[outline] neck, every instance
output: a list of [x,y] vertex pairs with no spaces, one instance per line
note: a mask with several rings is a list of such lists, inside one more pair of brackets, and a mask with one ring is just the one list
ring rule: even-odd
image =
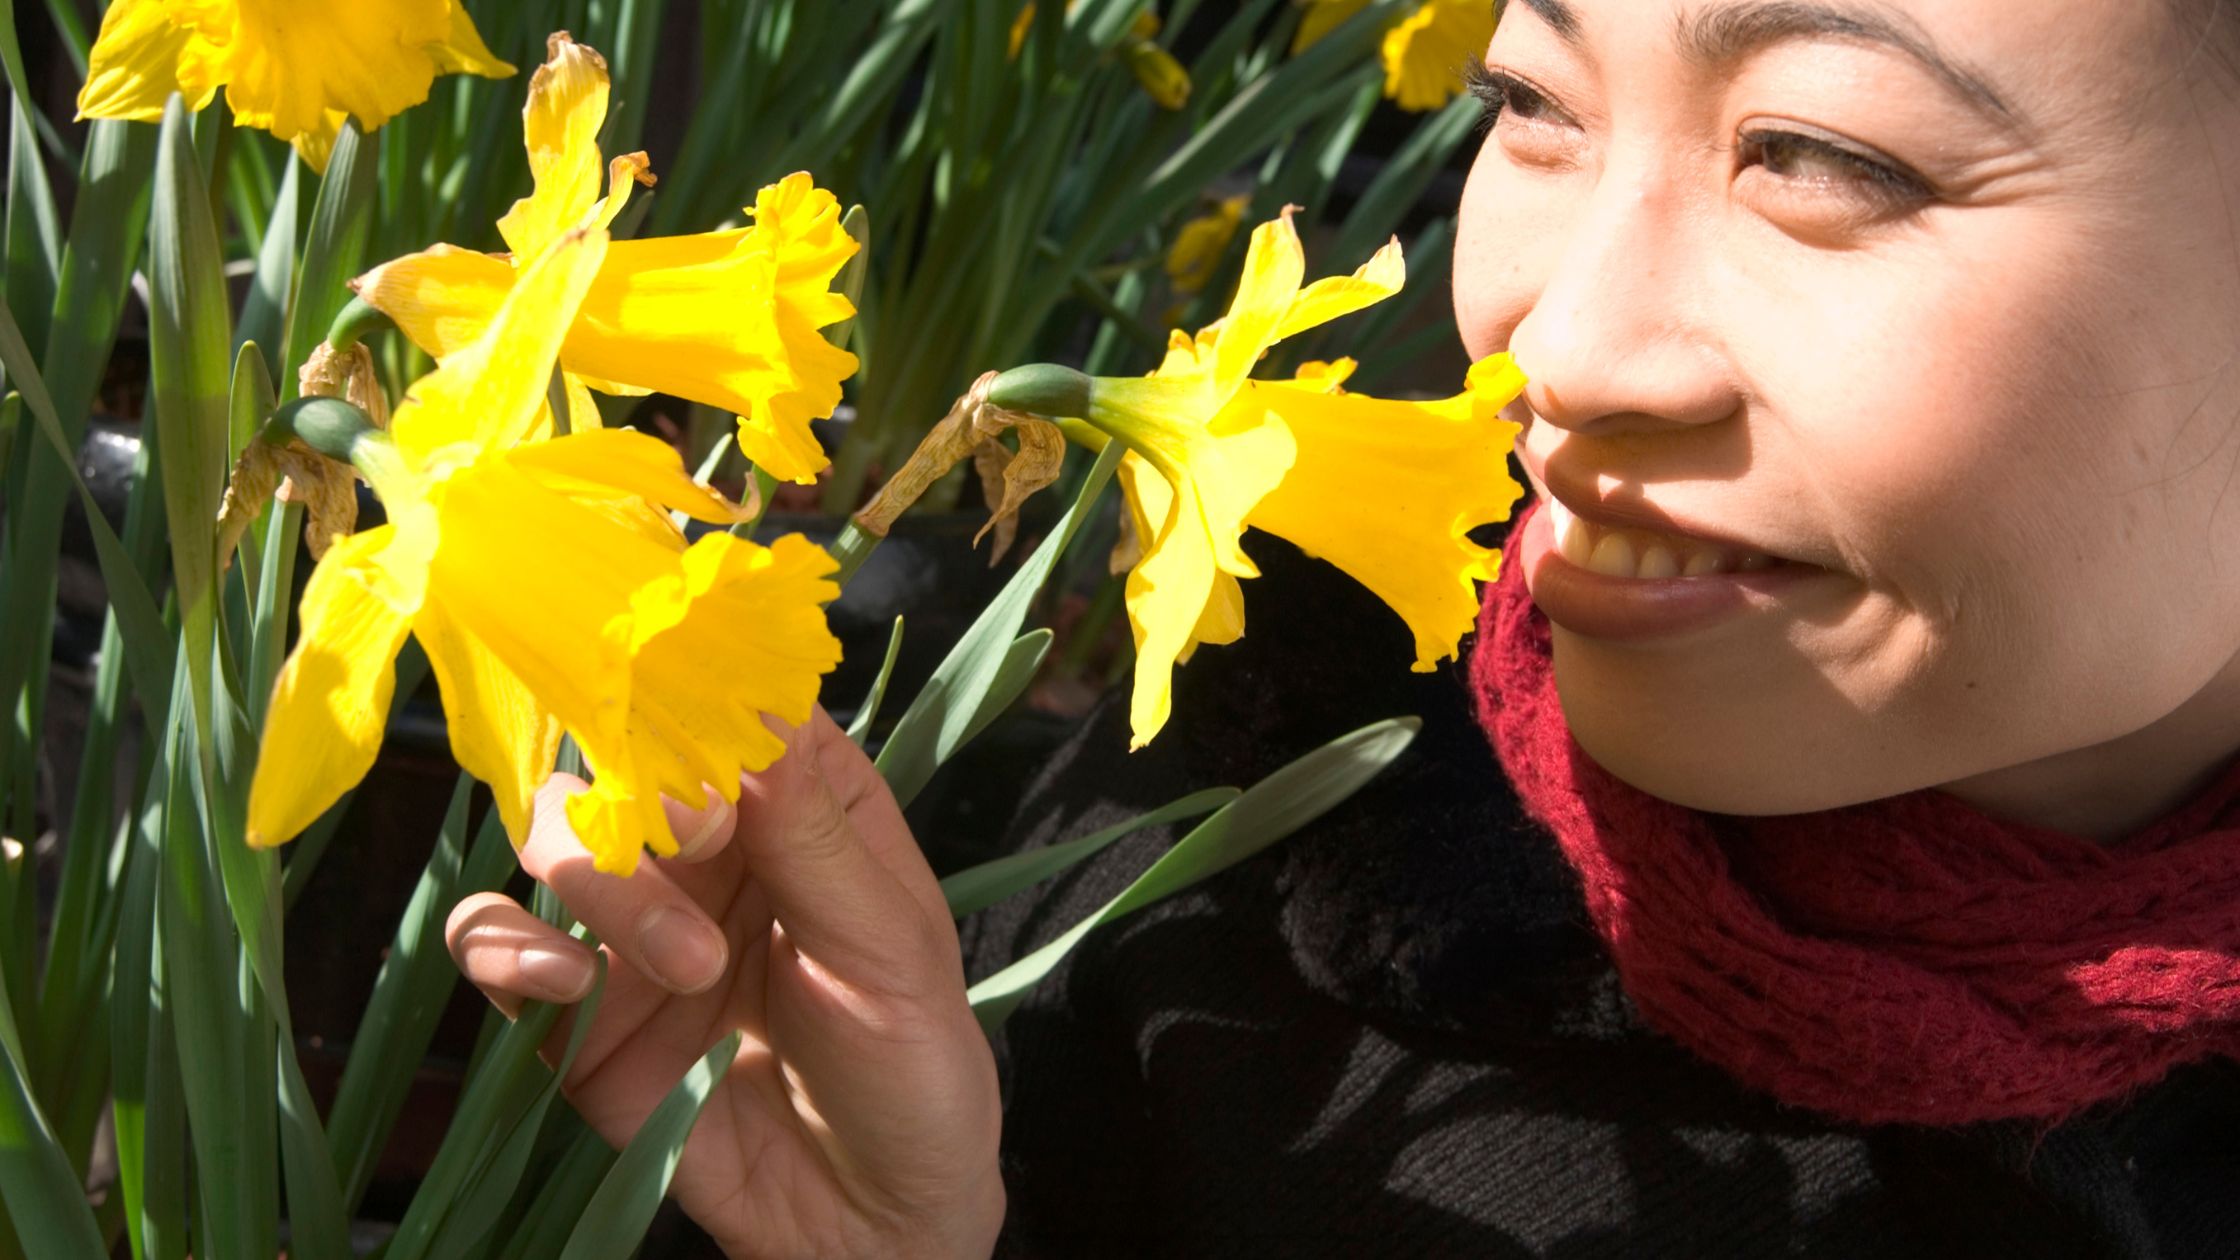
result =
[[2234,659],[2214,681],[2175,710],[2147,726],[2113,740],[1941,785],[1941,789],[1991,816],[2108,843],[2124,839],[2174,811],[2209,785],[2240,753],[2240,658]]

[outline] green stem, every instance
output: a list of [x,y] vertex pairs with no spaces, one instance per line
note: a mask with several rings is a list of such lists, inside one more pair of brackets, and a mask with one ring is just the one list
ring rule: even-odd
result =
[[839,568],[834,577],[835,582],[843,588],[877,547],[883,539],[867,530],[851,519],[843,528],[830,549],[831,553],[839,563]]

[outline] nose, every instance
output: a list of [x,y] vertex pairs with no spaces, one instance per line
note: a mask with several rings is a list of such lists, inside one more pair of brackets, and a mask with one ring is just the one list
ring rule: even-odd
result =
[[1531,379],[1523,398],[1535,417],[1582,435],[1611,436],[1714,423],[1735,413],[1740,401],[1732,366],[1717,344],[1705,267],[1713,252],[1691,239],[1688,218],[1671,197],[1658,193],[1651,172],[1621,179],[1617,170],[1607,170],[1590,195],[1573,205],[1577,216],[1550,261],[1543,286],[1508,341],[1517,363]]

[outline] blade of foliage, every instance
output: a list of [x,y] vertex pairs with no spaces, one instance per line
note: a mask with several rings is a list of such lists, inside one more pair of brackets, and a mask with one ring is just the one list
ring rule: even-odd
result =
[[[5,325],[4,365],[44,428],[52,420],[51,443],[29,446],[21,495],[10,500],[7,523],[6,602],[0,609],[0,704],[9,714],[35,718],[42,712],[49,671],[34,666],[45,661],[53,624],[61,517],[68,490],[76,476],[76,452],[97,387],[106,366],[145,227],[154,128],[102,120],[91,124],[42,360],[52,375],[42,383],[12,312]],[[0,768],[18,765],[29,730],[0,721]],[[144,700],[169,694],[168,684],[149,690],[149,677],[136,666],[131,677]],[[20,821],[29,802],[13,798],[3,816]],[[127,648],[137,652],[150,644],[135,643],[137,626],[126,620]],[[167,673],[170,648],[167,634],[157,651]],[[121,598],[102,556],[113,603]],[[98,546],[107,522],[92,521]],[[12,797],[20,797],[13,776],[7,781]]]
[[506,1024],[470,1071],[468,1084],[443,1142],[384,1255],[384,1260],[424,1260],[450,1217],[506,1152],[506,1143],[526,1116],[541,1116],[591,1022],[592,1001],[603,990],[604,964],[602,955],[592,997],[580,1004],[559,1074],[548,1070],[536,1054],[566,1007],[525,1001],[520,1016]]
[[255,268],[235,335],[237,345],[252,341],[267,347],[281,347],[286,332],[287,308],[294,280],[299,231],[301,194],[299,177],[303,165],[292,157],[288,160],[257,255]]
[[940,885],[952,916],[962,918],[1075,866],[1135,831],[1209,813],[1241,797],[1239,788],[1219,787],[1192,793],[1155,810],[1074,840],[1012,854],[956,872],[942,880]]
[[[120,626],[128,669],[136,690],[143,697],[169,694],[170,664],[167,654],[171,639],[147,586],[77,470],[75,456],[41,378],[9,310],[0,303],[0,361],[46,441],[46,451],[59,465],[55,484],[75,486],[86,515],[111,608]],[[25,538],[34,526],[11,511],[11,538],[20,549],[11,556],[8,592],[10,611],[27,598],[30,558],[37,551]],[[14,670],[16,685],[23,685],[24,661],[0,662],[0,669]],[[50,549],[45,571],[51,593],[54,547]],[[43,683],[44,670],[33,676]],[[26,632],[37,633],[35,621]]]
[[41,1258],[100,1260],[107,1252],[78,1177],[33,1097],[21,1042],[5,987],[0,985],[0,1193],[26,1254]]
[[743,1035],[735,1031],[709,1051],[651,1112],[586,1205],[580,1221],[561,1254],[561,1260],[597,1260],[629,1254],[642,1239],[668,1187],[687,1139],[716,1084],[721,1081],[737,1056]]
[[152,412],[165,456],[162,465],[174,584],[185,640],[190,686],[198,729],[208,733],[212,719],[211,679],[216,619],[215,519],[229,464],[230,321],[222,262],[209,199],[183,102],[175,95],[166,107],[160,133],[149,242],[149,294]]
[[[272,1125],[272,1089],[259,1089],[259,1062],[269,1051],[270,1025],[258,1017],[257,989],[238,983],[242,960],[206,833],[191,731],[184,732],[171,765],[171,790],[166,810],[157,914],[168,1003],[177,1036],[177,1051],[196,1172],[197,1228],[208,1235],[202,1254],[247,1256],[272,1254],[276,1248],[277,1161],[267,1157]],[[186,727],[186,698],[174,694],[174,727]]]
[[31,322],[25,333],[28,340],[44,342],[61,266],[62,229],[54,200],[28,114],[20,104],[12,107],[8,162],[4,265],[7,303]]
[[308,236],[291,295],[278,384],[284,401],[298,393],[297,371],[351,295],[345,284],[363,265],[378,185],[377,139],[362,136],[354,122],[345,122],[337,138],[315,202]]
[[941,764],[985,724],[984,703],[998,683],[1011,680],[1004,670],[1029,608],[1056,559],[1068,547],[1117,466],[1121,445],[1112,442],[1098,459],[1066,514],[959,640],[906,711],[882,749],[876,764],[900,803],[906,806]]
[[1027,995],[1081,940],[1098,927],[1187,888],[1264,849],[1343,801],[1407,748],[1421,726],[1416,718],[1395,718],[1364,727],[1303,756],[1267,777],[1194,829],[1119,894],[1057,938],[971,987],[967,995],[984,1028],[992,1034]]
[[406,1101],[411,1083],[459,977],[442,938],[450,911],[465,895],[499,888],[513,867],[513,852],[495,810],[488,812],[469,852],[467,814],[473,779],[462,773],[427,865],[406,907],[355,1034],[328,1128],[346,1208],[354,1213],[372,1177],[376,1161]]
[[617,1153],[596,1133],[577,1120],[577,1132],[558,1161],[543,1178],[536,1194],[519,1217],[519,1225],[496,1260],[540,1260],[558,1254],[579,1218],[583,1207],[617,1161]]
[[123,878],[111,984],[112,1110],[125,1215],[135,1258],[172,1260],[185,1254],[185,1160],[184,1105],[156,926],[156,892],[162,871],[161,852],[176,744],[174,737],[160,750],[146,786],[144,804],[132,827]]
[[866,696],[859,706],[846,732],[849,738],[860,746],[864,744],[877,717],[898,656],[904,630],[904,616],[898,615],[894,621],[881,666]]

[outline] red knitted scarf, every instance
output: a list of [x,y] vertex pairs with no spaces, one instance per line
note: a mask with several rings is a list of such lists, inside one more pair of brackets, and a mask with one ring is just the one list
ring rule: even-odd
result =
[[1487,589],[1470,667],[1479,720],[1529,813],[1550,829],[1583,882],[1587,907],[1629,993],[1646,1021],[1752,1088],[1848,1122],[1948,1125],[2000,1118],[2054,1120],[2154,1081],[2177,1065],[2215,1055],[2240,1055],[2240,762],[2188,805],[2117,846],[1990,818],[1935,789],[1812,814],[1751,818],[1702,813],[1644,794],[1603,771],[1570,736],[1557,701],[1546,620],[1531,604],[1518,564]]

